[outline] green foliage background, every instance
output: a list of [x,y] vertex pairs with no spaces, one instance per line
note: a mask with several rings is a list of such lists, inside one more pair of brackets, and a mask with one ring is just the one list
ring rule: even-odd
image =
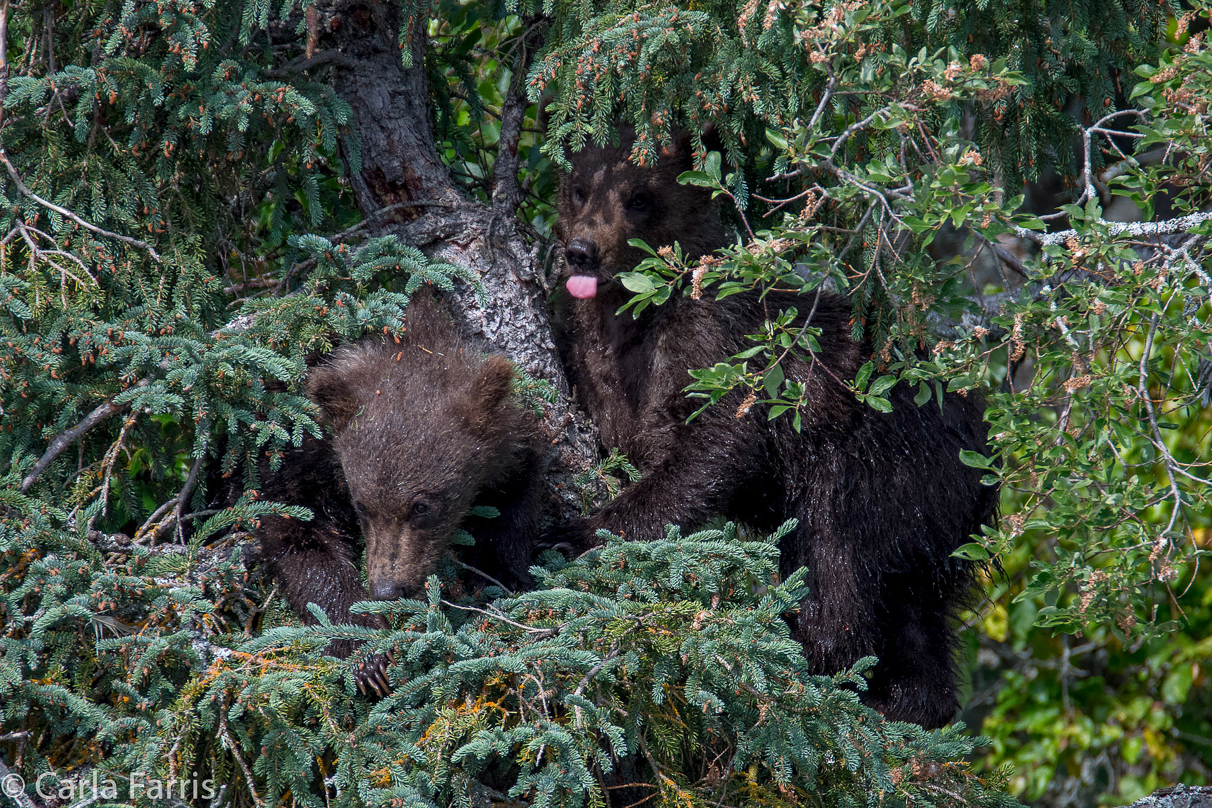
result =
[[[1004,764],[1011,794],[1037,804],[1121,805],[1169,782],[1207,783],[1212,765],[1212,584],[1197,562],[1212,528],[1206,480],[1212,427],[1199,358],[1209,349],[1208,221],[1145,261],[1101,217],[1106,193],[1065,211],[1077,233],[1026,262],[1023,279],[978,278],[960,261],[939,265],[923,249],[950,223],[970,225],[972,245],[1037,224],[1014,214],[1021,180],[1075,169],[1071,138],[1108,112],[1131,105],[1149,114],[1107,123],[1135,135],[1127,151],[1179,143],[1175,160],[1127,170],[1107,193],[1151,201],[1164,181],[1207,185],[1212,54],[1185,29],[1208,18],[1151,2],[591,3],[406,5],[429,18],[428,73],[438,146],[469,199],[489,200],[501,109],[515,71],[525,70],[531,104],[518,145],[526,194],[520,222],[538,241],[550,237],[555,169],[567,149],[610,137],[617,118],[636,126],[643,160],[675,131],[689,130],[704,160],[687,180],[718,189],[746,242],[706,266],[656,254],[628,279],[640,302],[656,305],[678,288],[723,293],[775,284],[848,291],[858,332],[880,347],[853,392],[881,409],[893,384],[912,384],[926,407],[946,388],[986,390],[1005,519],[963,552],[999,562],[965,639],[973,696],[964,718],[992,740],[978,749],[958,730],[932,734],[883,722],[834,681],[807,676],[776,615],[794,601],[796,581],[774,582],[771,545],[714,532],[642,546],[616,543],[571,567],[556,561],[534,594],[462,593],[453,565],[431,582],[428,601],[373,606],[393,616],[392,630],[301,629],[243,564],[251,521],[276,507],[245,494],[226,509],[216,488],[257,489],[256,459],[319,429],[299,389],[307,353],[396,326],[417,284],[475,283],[475,279],[392,238],[369,238],[347,186],[361,159],[350,108],[317,73],[287,70],[306,48],[306,3],[129,2],[7,5],[8,63],[0,135],[5,173],[0,262],[0,556],[0,759],[26,776],[142,771],[175,776],[196,765],[227,787],[225,803],[597,804],[625,749],[652,778],[654,801],[669,804],[999,804]],[[777,357],[814,346],[787,318],[774,321],[746,355],[697,373],[693,392],[709,401],[745,386],[771,414],[797,418],[801,391]],[[322,658],[331,637],[361,636],[396,653],[394,696],[376,705],[354,695],[348,664]],[[22,487],[46,444],[101,405],[117,413]],[[531,66],[518,62],[518,42],[538,26],[546,44]],[[711,122],[724,148],[708,157],[702,136]],[[1096,169],[1121,159],[1107,146],[1090,152]]]

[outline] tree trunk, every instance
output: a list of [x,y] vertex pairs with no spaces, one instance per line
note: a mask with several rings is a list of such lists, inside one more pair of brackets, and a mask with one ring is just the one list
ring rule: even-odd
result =
[[[356,199],[373,235],[394,234],[433,257],[469,268],[480,278],[488,301],[482,306],[474,288],[461,285],[447,298],[464,332],[504,353],[529,375],[552,384],[560,394],[559,401],[545,407],[544,425],[556,450],[550,481],[563,493],[566,514],[577,506],[571,478],[589,468],[596,458],[594,431],[570,404],[568,383],[557,356],[551,332],[546,283],[538,258],[540,245],[527,243],[517,227],[517,142],[525,109],[525,96],[513,91],[504,109],[492,206],[467,200],[453,184],[435,146],[430,120],[429,95],[424,68],[426,29],[423,17],[413,25],[411,68],[403,67],[398,39],[399,24],[393,4],[338,3],[330,13],[337,24],[328,26],[337,42],[325,43],[342,53],[331,78],[335,90],[353,108],[361,150],[361,171],[350,174]],[[393,214],[370,219],[373,214],[391,205],[400,206]]]
[[1189,787],[1181,785],[1161,789],[1149,796],[1135,802],[1128,808],[1212,808],[1212,787]]

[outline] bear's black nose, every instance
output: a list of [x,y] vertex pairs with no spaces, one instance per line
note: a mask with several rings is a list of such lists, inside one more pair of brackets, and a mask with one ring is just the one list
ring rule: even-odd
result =
[[395,581],[389,579],[372,582],[371,587],[371,593],[374,598],[378,600],[393,600],[404,595],[404,587]]
[[594,241],[583,239],[574,239],[566,245],[565,254],[566,260],[570,267],[578,269],[588,269],[597,264],[599,253],[598,247]]

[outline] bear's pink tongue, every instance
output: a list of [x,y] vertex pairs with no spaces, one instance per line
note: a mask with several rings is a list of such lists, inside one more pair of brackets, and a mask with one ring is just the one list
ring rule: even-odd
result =
[[566,286],[570,294],[574,297],[580,299],[586,299],[595,297],[598,282],[596,277],[579,275],[573,275],[566,281]]

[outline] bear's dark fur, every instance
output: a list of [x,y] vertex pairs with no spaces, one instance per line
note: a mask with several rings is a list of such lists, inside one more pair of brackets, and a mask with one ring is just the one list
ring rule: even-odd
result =
[[[426,294],[417,296],[406,311],[407,331],[398,339],[372,339],[341,349],[309,375],[309,395],[323,410],[333,437],[308,441],[288,453],[279,472],[266,478],[262,498],[311,508],[316,516],[309,522],[278,517],[265,517],[258,531],[262,552],[293,610],[310,622],[306,604],[316,602],[331,620],[371,626],[383,625],[377,615],[351,615],[350,606],[358,601],[416,595],[448,546],[451,533],[466,521],[472,504],[493,506],[501,512],[495,519],[475,519],[472,566],[508,585],[527,585],[532,542],[541,510],[544,449],[533,419],[510,399],[513,365],[500,355],[483,359],[460,338],[453,324]],[[381,658],[363,670],[358,684],[386,689]],[[365,539],[368,594],[359,576],[359,534]],[[347,657],[354,645],[343,641],[330,650]]]
[[[627,241],[639,237],[655,248],[678,241],[692,258],[724,245],[727,236],[708,190],[677,184],[675,177],[691,165],[686,143],[666,149],[655,167],[641,168],[629,161],[630,140],[615,148],[588,148],[576,154],[560,185],[558,234],[566,251],[571,299],[557,331],[570,378],[607,446],[620,448],[644,474],[598,514],[551,530],[548,540],[589,547],[602,527],[635,540],[659,537],[666,522],[693,527],[720,516],[769,532],[792,516],[799,526],[781,542],[783,576],[806,566],[811,591],[788,621],[815,671],[832,673],[871,653],[880,656],[866,700],[889,717],[937,728],[956,713],[955,613],[972,588],[974,567],[950,555],[995,514],[996,490],[980,485],[981,473],[960,463],[961,449],[984,451],[983,402],[975,392],[916,407],[904,384],[893,389],[893,413],[882,414],[857,401],[843,385],[873,355],[870,346],[851,341],[847,300],[837,295],[741,294],[716,302],[679,295],[635,318],[616,312],[631,296],[613,276],[631,269],[645,256]],[[689,369],[709,367],[746,348],[764,318],[792,306],[822,331],[818,361],[789,361],[785,375],[808,386],[808,403],[799,434],[787,415],[769,422],[761,404],[741,416],[739,396],[726,398],[686,424],[697,403],[685,395]]]

